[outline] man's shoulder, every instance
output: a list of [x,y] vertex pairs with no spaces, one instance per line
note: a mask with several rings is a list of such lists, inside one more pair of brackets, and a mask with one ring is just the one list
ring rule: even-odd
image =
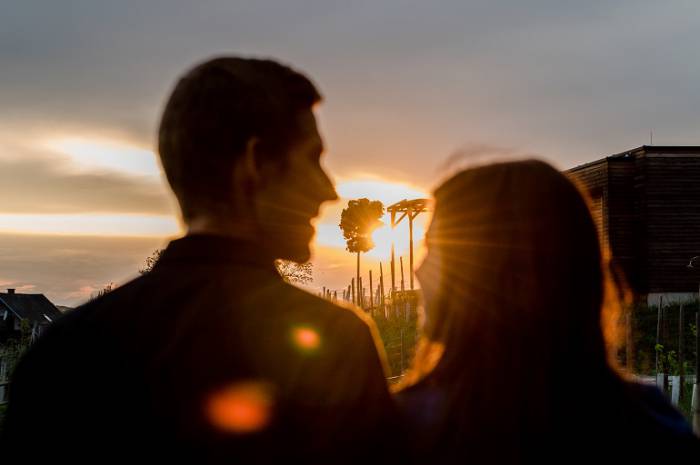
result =
[[321,320],[333,322],[341,326],[347,331],[351,332],[356,331],[369,331],[373,324],[371,318],[363,311],[355,306],[343,301],[331,301],[286,283],[282,283],[285,292],[289,298],[290,306],[295,307],[291,310],[304,313]]
[[109,332],[116,319],[124,317],[133,306],[129,302],[133,300],[136,288],[143,284],[144,277],[139,277],[96,298],[92,299],[65,313],[47,328],[46,332],[38,340],[45,340],[43,346],[48,346],[71,339],[77,341],[93,335],[97,338],[103,337],[105,332]]

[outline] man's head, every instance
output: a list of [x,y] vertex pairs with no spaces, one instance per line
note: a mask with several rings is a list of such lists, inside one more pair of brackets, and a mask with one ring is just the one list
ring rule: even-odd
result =
[[322,98],[312,83],[304,76],[287,67],[273,61],[230,57],[211,59],[193,68],[178,82],[167,103],[162,117],[159,134],[159,150],[162,164],[169,183],[179,202],[184,220],[191,228],[194,224],[206,224],[208,229],[220,233],[254,237],[271,257],[305,262],[309,257],[308,244],[314,233],[309,221],[317,215],[320,203],[337,198],[332,184],[321,167],[320,160],[323,147],[312,110]]

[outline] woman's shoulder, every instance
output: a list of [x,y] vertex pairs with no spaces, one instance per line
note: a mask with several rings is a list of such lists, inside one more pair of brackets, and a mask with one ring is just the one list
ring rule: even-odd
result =
[[404,419],[410,423],[414,427],[419,429],[428,428],[437,424],[441,420],[446,404],[446,392],[442,387],[432,383],[428,380],[424,379],[412,385],[403,388],[394,394],[397,404]]
[[671,435],[688,436],[693,437],[693,432],[691,427],[681,412],[672,405],[664,394],[655,386],[637,382],[628,381],[626,384],[629,391],[636,401],[636,403],[646,415],[653,425],[657,429]]

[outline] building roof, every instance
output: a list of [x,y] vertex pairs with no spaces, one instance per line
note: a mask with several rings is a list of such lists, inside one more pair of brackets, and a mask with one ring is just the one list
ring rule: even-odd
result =
[[63,314],[42,294],[0,293],[0,309],[8,309],[20,318],[41,323],[50,323]]
[[566,171],[575,171],[602,163],[609,159],[616,159],[627,158],[632,159],[637,155],[650,153],[655,154],[661,153],[666,154],[683,154],[700,156],[700,146],[669,146],[643,145],[638,147],[622,152],[576,166],[569,169]]

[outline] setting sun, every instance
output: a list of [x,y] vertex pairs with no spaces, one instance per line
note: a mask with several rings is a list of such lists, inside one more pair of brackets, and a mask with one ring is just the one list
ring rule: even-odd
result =
[[[340,212],[350,199],[364,198],[381,201],[385,208],[404,199],[428,198],[429,194],[420,188],[403,183],[388,180],[366,179],[341,180],[336,187],[341,200],[326,207],[316,223],[317,230],[316,241],[317,245],[345,249],[345,242],[338,226],[338,220]],[[408,222],[404,220],[392,231],[390,214],[386,213],[381,219],[382,225],[373,232],[372,237],[375,247],[365,255],[370,258],[384,262],[390,258],[391,246],[393,241],[397,257],[408,253],[409,245]],[[422,247],[422,239],[430,217],[424,214],[418,216],[414,223],[414,249],[417,254]]]

